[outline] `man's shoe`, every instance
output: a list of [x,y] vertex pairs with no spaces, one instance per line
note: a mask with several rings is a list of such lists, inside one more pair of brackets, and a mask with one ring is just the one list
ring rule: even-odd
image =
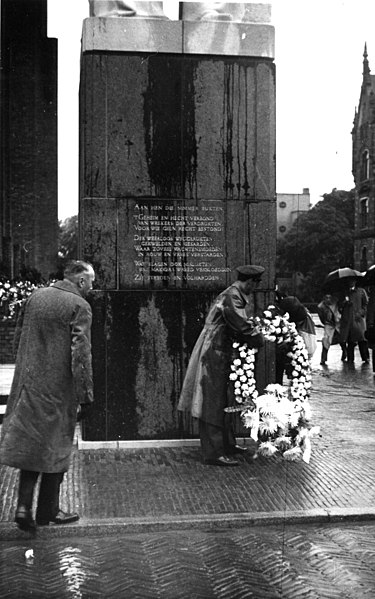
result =
[[213,465],[226,467],[231,466],[236,466],[238,465],[238,461],[233,459],[226,456],[221,456],[215,459],[209,459],[204,461],[205,464],[209,465]]
[[55,517],[48,519],[36,518],[36,523],[40,526],[44,526],[49,525],[50,522],[61,525],[62,524],[67,524],[75,522],[79,520],[79,515],[76,513],[67,513],[59,510]]
[[18,506],[15,516],[15,521],[20,529],[24,531],[31,532],[35,532],[36,528],[36,525],[31,513],[31,510],[23,506]]
[[244,453],[248,451],[248,449],[246,446],[242,445],[237,445],[236,443],[236,445],[230,448],[228,452],[231,455]]

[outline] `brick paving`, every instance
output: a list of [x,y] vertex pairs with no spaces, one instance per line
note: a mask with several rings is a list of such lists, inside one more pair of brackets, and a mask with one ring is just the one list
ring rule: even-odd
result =
[[[65,527],[51,526],[38,529],[36,537],[18,531],[13,522],[17,493],[18,472],[0,465],[0,597],[12,599],[35,598],[124,599],[217,599],[367,599],[375,596],[375,434],[375,398],[374,377],[370,366],[361,364],[357,355],[355,366],[341,363],[339,347],[330,348],[328,369],[319,365],[319,348],[313,360],[313,392],[311,400],[314,424],[321,424],[321,435],[314,439],[310,464],[285,462],[280,458],[252,460],[248,454],[235,469],[203,466],[200,459],[199,445],[125,449],[74,449],[71,467],[62,486],[62,508],[82,514],[80,522]],[[25,559],[25,551],[31,549],[35,553],[32,560]]]
[[[128,530],[153,530],[161,527],[184,528],[188,526],[210,526],[240,525],[244,522],[262,523],[280,520],[301,521],[325,521],[346,518],[375,518],[375,398],[374,379],[370,365],[363,366],[357,354],[354,367],[340,361],[340,347],[336,346],[330,349],[328,367],[323,369],[319,364],[320,346],[313,359],[313,391],[311,400],[313,423],[321,425],[321,435],[313,440],[312,458],[309,464],[283,461],[281,457],[252,459],[251,455],[241,458],[239,467],[231,469],[202,465],[198,446],[160,447],[137,449],[104,449],[74,450],[71,467],[62,487],[62,508],[71,511],[78,511],[81,515],[80,523],[63,528],[65,534],[74,535],[84,527],[93,534],[98,526],[103,530],[109,530],[117,524]],[[16,500],[18,472],[10,468],[0,465],[0,537],[14,536],[13,520]],[[51,526],[48,534],[63,534],[61,528]]]
[[[375,597],[375,524],[353,523],[297,526],[281,524],[274,526],[220,530],[215,532],[204,530],[187,530],[120,534],[88,537],[22,539],[5,542],[0,544],[0,596],[4,599],[96,599],[299,599],[370,599]],[[34,559],[25,559],[26,550],[33,551]]]

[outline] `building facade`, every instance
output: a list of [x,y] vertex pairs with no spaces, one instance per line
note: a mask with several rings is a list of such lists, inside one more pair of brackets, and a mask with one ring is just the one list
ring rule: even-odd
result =
[[0,86],[1,145],[0,158],[0,274],[12,279],[33,268],[47,278],[56,268],[58,222],[57,211],[57,39],[47,39],[47,0],[0,0],[1,14],[1,62],[2,76]]
[[356,196],[355,207],[355,226],[354,259],[355,268],[364,271],[375,262],[375,135],[375,76],[371,75],[366,44],[363,59],[363,77],[358,108],[356,108],[352,133],[352,169],[355,185]]
[[277,193],[277,240],[282,239],[291,228],[296,219],[304,212],[306,212],[311,208],[310,199],[310,195],[309,188],[303,188],[302,194],[295,194]]

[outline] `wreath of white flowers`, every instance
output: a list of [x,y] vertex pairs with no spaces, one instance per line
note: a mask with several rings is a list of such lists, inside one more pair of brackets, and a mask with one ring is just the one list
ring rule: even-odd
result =
[[303,460],[308,463],[311,456],[311,437],[319,432],[319,427],[311,427],[309,423],[311,416],[309,400],[311,389],[311,369],[307,351],[303,339],[299,334],[294,323],[289,321],[289,315],[278,315],[275,306],[269,306],[261,318],[252,319],[254,325],[260,328],[266,340],[279,344],[287,344],[288,350],[290,383],[288,387],[277,384],[268,385],[263,395],[259,395],[256,388],[255,369],[255,357],[258,350],[237,342],[233,342],[233,358],[229,378],[234,388],[234,395],[237,406],[226,408],[226,412],[239,412],[245,428],[251,429],[250,435],[253,440],[258,442],[257,455],[269,457],[279,453],[287,460]]

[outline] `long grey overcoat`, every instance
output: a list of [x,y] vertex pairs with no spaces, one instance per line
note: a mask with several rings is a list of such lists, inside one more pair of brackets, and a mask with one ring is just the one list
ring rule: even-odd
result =
[[218,296],[211,307],[203,329],[195,345],[190,358],[181,393],[178,406],[178,410],[190,412],[192,416],[217,426],[223,426],[225,412],[224,408],[228,406],[228,387],[232,350],[233,339],[245,340],[255,346],[255,339],[260,347],[264,343],[262,334],[254,335],[254,324],[247,320],[253,311],[249,303],[249,298],[242,293],[236,281]]
[[28,299],[17,323],[16,340],[18,347],[14,377],[3,423],[0,444],[0,463],[24,470],[52,473],[64,472],[68,469],[75,427],[78,403],[92,403],[93,397],[91,352],[91,328],[92,314],[90,305],[79,293],[73,283],[65,279],[48,287],[35,290]]
[[341,311],[340,334],[340,343],[344,343],[349,340],[353,343],[365,340],[367,306],[368,304],[368,296],[365,290],[359,287],[360,288],[355,288],[342,295],[339,301],[339,308]]

